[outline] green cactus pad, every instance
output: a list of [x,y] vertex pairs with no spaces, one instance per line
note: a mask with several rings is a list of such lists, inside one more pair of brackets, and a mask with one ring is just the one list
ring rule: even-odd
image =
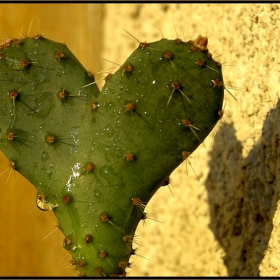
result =
[[172,40],[163,39],[152,43],[140,43],[139,47],[132,53],[116,73],[108,76],[100,94],[94,82],[94,78],[83,68],[66,46],[40,37],[13,40],[0,49],[0,94],[1,110],[0,131],[1,135],[0,148],[11,161],[15,162],[15,169],[32,182],[37,189],[37,204],[43,210],[53,210],[59,221],[59,226],[65,236],[63,247],[71,253],[75,264],[81,275],[88,276],[124,276],[126,268],[130,267],[129,259],[135,252],[134,234],[139,221],[146,218],[145,206],[159,187],[165,184],[171,172],[191,154],[203,141],[221,117],[224,90],[221,65],[213,60],[207,48],[207,38],[199,36],[195,41],[184,42],[180,39]]

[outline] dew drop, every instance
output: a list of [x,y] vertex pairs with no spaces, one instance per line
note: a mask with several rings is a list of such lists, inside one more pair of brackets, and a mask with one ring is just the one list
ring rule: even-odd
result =
[[46,196],[42,194],[37,194],[37,196],[36,203],[38,208],[43,211],[49,211],[56,207],[57,207],[56,203],[52,203],[49,201],[48,200]]
[[72,168],[73,173],[73,177],[75,178],[80,176],[81,170],[81,163],[76,163]]
[[109,124],[108,123],[104,129],[104,135],[111,137],[113,134],[113,130],[111,125]]
[[79,140],[78,135],[79,127],[72,127],[70,131],[71,135],[72,136],[75,143],[77,143]]
[[41,159],[44,163],[45,162],[49,159],[50,159],[50,158],[49,154],[45,151],[41,151]]
[[51,179],[52,173],[52,171],[48,170],[47,173],[49,177],[49,179]]
[[96,198],[98,202],[102,203],[104,200],[103,194],[97,190],[94,190],[94,195]]
[[99,168],[99,173],[100,177],[101,177],[106,180],[108,186],[110,187],[114,187],[120,184],[121,182],[121,177],[117,174],[115,173],[113,168],[110,165],[106,164]]

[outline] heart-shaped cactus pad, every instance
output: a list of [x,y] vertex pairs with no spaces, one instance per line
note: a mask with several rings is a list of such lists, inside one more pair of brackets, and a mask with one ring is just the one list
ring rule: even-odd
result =
[[105,84],[100,92],[94,81],[94,76],[84,68],[64,44],[57,43],[38,35],[32,38],[15,39],[2,43],[0,50],[0,148],[11,162],[11,167],[18,171],[37,188],[37,206],[42,210],[53,210],[59,221],[59,227],[65,236],[62,246],[72,254],[73,262],[82,276],[124,276],[126,268],[130,266],[129,259],[135,252],[134,234],[140,220],[147,218],[145,206],[160,186],[166,185],[171,172],[189,156],[203,141],[221,117],[224,89],[221,65],[213,59],[207,47],[207,37],[200,36],[196,39],[185,42],[179,39],[171,40],[164,39],[151,43],[142,42],[114,74],[109,74],[105,79]]

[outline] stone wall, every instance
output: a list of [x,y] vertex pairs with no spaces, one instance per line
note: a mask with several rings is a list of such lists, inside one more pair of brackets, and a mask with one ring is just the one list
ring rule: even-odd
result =
[[[278,261],[279,219],[278,201],[280,187],[278,178],[279,170],[279,106],[278,102],[279,62],[278,52],[279,38],[279,5],[263,4],[133,4],[109,4],[105,10],[103,45],[103,57],[122,64],[128,52],[137,46],[137,42],[122,29],[127,30],[140,41],[148,41],[159,40],[162,36],[170,38],[194,39],[199,34],[208,36],[210,49],[214,57],[223,63],[225,86],[236,97],[237,101],[226,91],[225,96],[226,101],[224,119],[219,123],[213,142],[213,134],[206,142],[207,148],[201,147],[193,154],[186,172],[186,165],[180,166],[173,174],[171,188],[174,198],[167,188],[160,190],[148,205],[151,217],[164,223],[162,224],[149,219],[144,226],[140,225],[137,232],[143,245],[139,253],[152,261],[148,261],[139,257],[134,260],[135,267],[129,275],[164,276],[238,276],[279,275]],[[104,67],[110,67],[109,63],[104,63]],[[130,38],[123,38],[120,33]],[[196,176],[190,167],[194,168]]]

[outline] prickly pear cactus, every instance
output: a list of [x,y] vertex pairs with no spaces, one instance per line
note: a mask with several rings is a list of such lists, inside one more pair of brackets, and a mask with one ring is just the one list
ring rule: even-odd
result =
[[199,36],[195,41],[184,42],[180,39],[172,40],[162,39],[152,43],[141,42],[138,47],[115,73],[107,75],[105,85],[100,93],[94,82],[94,76],[85,70],[65,45],[37,36],[32,38],[16,39],[2,43],[0,53],[0,113],[0,147],[11,162],[11,166],[33,183],[37,190],[37,205],[42,210],[53,210],[59,221],[59,226],[65,236],[62,246],[72,254],[73,262],[82,276],[124,276],[126,269],[130,266],[129,257],[135,254],[134,234],[139,220],[147,218],[145,206],[157,190],[167,183],[170,173],[200,145],[221,117],[224,89],[220,64],[214,61],[207,48],[207,38]]

